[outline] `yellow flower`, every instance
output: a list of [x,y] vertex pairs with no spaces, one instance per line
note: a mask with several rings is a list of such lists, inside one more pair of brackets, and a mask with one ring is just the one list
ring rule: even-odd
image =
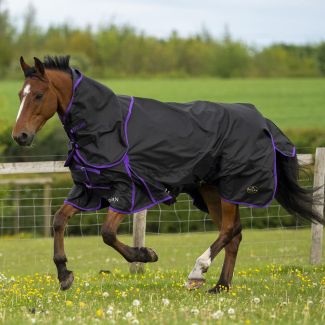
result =
[[81,308],[83,308],[87,305],[83,302],[79,302],[80,309]]
[[71,306],[73,305],[73,302],[69,300],[66,301],[66,306],[70,307]]
[[99,309],[96,311],[96,315],[98,318],[102,318],[104,314],[103,309]]

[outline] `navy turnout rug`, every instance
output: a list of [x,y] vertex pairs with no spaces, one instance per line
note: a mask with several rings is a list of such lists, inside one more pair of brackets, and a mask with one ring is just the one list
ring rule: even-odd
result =
[[252,104],[231,104],[197,101],[186,103],[161,102],[150,99],[116,95],[113,91],[73,69],[73,95],[64,116],[60,117],[70,141],[70,147],[66,165],[70,168],[74,184],[65,203],[70,204],[82,210],[96,210],[107,207],[117,212],[129,214],[162,203],[170,204],[174,203],[179,193],[186,192],[192,196],[194,204],[203,211],[208,211],[198,190],[201,184],[208,183],[216,186],[221,197],[231,202],[259,207],[268,205],[274,197],[277,185],[276,164],[276,152],[289,156],[295,156],[295,147],[273,123],[262,116]]

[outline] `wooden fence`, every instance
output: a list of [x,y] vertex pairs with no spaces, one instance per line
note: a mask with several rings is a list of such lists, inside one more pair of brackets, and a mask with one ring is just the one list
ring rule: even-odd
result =
[[[7,163],[0,163],[0,174],[4,175],[23,174],[39,174],[44,173],[48,174],[55,173],[66,173],[70,170],[64,166],[64,161],[48,161],[46,162]],[[314,186],[319,188],[315,195],[318,196],[324,196],[325,166],[325,148],[316,148],[315,161],[312,154],[304,154],[298,155],[298,160],[303,164],[315,164],[314,175]],[[312,224],[311,230],[312,234],[310,261],[313,264],[318,264],[321,262],[323,241],[323,225],[319,224]],[[146,217],[147,211],[141,211],[133,215],[133,242],[135,247],[143,247],[145,243]],[[16,183],[20,185],[35,181],[35,179],[26,179],[16,180],[1,180],[0,184]],[[133,263],[130,267],[131,272],[142,272],[144,269],[142,263]],[[36,179],[44,185],[48,194],[44,196],[49,198],[51,181],[44,179]],[[320,205],[316,205],[315,208],[324,219],[324,202]],[[51,217],[48,212],[44,214],[48,220],[44,220],[45,225],[49,225]],[[49,230],[44,235],[50,235]],[[44,202],[45,207],[48,202]]]

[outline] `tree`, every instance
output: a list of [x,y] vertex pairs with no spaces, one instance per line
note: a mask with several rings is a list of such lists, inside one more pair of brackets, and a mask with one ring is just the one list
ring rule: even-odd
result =
[[10,23],[9,19],[9,15],[8,11],[4,8],[2,0],[0,0],[0,78],[4,77],[11,61],[11,58],[13,54],[13,40],[14,30]]
[[318,62],[319,69],[322,75],[325,75],[325,42],[322,42],[318,48],[317,58]]

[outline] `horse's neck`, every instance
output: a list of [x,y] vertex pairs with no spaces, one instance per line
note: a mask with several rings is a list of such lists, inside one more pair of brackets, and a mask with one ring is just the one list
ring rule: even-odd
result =
[[72,92],[73,84],[71,75],[65,72],[56,70],[47,70],[47,75],[54,92],[57,94],[58,102],[58,106],[57,111],[60,115],[64,115],[70,101],[72,94]]

